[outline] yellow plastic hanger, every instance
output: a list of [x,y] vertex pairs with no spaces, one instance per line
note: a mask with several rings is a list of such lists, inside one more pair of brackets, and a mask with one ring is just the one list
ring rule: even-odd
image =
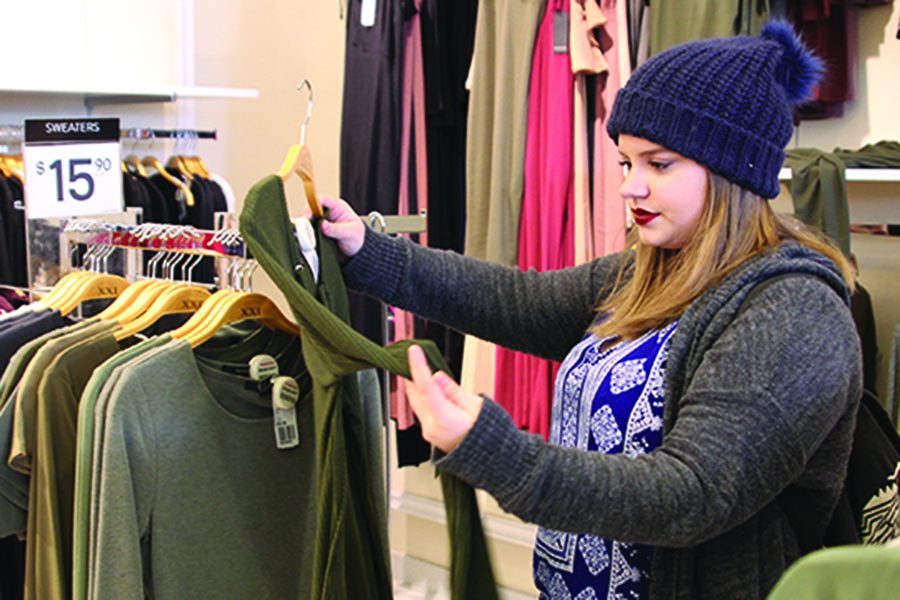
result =
[[61,278],[48,293],[35,302],[47,308],[50,308],[82,279],[90,275],[87,271],[80,270],[68,273]]
[[123,328],[115,333],[116,340],[120,341],[136,334],[148,328],[165,316],[175,314],[196,313],[211,296],[210,292],[202,287],[180,283],[176,283],[163,291],[145,312],[132,321],[123,324]]
[[189,186],[179,179],[170,174],[157,158],[149,155],[143,158],[141,162],[145,166],[151,167],[157,170],[162,177],[174,185],[182,191],[184,195],[187,206],[194,206],[194,198]]
[[134,154],[130,154],[123,159],[123,163],[132,169],[140,176],[145,178],[148,176],[145,168],[141,161],[141,158]]
[[81,280],[72,290],[59,300],[59,304],[55,306],[64,316],[70,313],[80,304],[88,300],[100,299],[117,297],[130,285],[129,281],[118,275],[91,272],[88,277]]
[[203,321],[203,325],[189,331],[183,338],[190,343],[192,347],[197,347],[213,337],[217,331],[226,325],[250,319],[262,322],[266,326],[283,331],[295,336],[300,336],[299,327],[285,316],[271,298],[263,294],[255,292],[237,292],[226,297],[218,302],[213,309],[212,314]]
[[116,320],[123,324],[143,314],[161,293],[173,282],[147,279],[131,284],[109,307],[97,315],[104,320]]
[[290,146],[277,175],[285,182],[293,174],[298,175],[304,184],[304,189],[308,205],[313,215],[321,218],[324,214],[319,201],[314,183],[312,155],[305,143],[306,127],[312,115],[313,101],[312,87],[308,80],[304,79],[297,87],[298,91],[306,86],[309,90],[309,96],[306,117],[301,127],[300,143]]

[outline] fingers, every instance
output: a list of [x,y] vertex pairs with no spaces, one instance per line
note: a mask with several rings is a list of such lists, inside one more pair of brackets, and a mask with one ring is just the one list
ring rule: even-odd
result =
[[321,204],[328,209],[328,221],[335,222],[345,222],[359,219],[358,215],[348,203],[342,199],[329,196],[322,196],[320,199]]
[[423,351],[420,346],[412,345],[408,351],[408,357],[410,369],[410,373],[413,383],[420,392],[427,393],[433,382],[431,371]]
[[445,452],[449,452],[458,446],[474,425],[481,407],[482,398],[465,392],[443,372],[432,375],[423,350],[418,346],[412,345],[408,351],[408,355],[412,385],[407,387],[407,393],[412,407],[421,424],[424,438],[431,443]]
[[338,246],[341,253],[348,257],[354,256],[362,246],[365,238],[365,226],[362,221],[346,201],[328,196],[322,196],[321,201],[322,205],[327,208],[327,220],[323,220],[320,225],[322,233],[338,242]]

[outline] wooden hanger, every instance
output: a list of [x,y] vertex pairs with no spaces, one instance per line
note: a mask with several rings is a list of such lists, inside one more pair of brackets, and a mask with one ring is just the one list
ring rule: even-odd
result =
[[313,170],[312,155],[305,143],[305,136],[307,124],[311,118],[313,105],[313,95],[311,85],[305,78],[296,88],[300,91],[305,85],[309,90],[309,95],[306,118],[301,126],[300,144],[291,145],[277,173],[285,183],[292,173],[298,175],[303,183],[307,202],[313,215],[319,217],[324,216],[315,188]]

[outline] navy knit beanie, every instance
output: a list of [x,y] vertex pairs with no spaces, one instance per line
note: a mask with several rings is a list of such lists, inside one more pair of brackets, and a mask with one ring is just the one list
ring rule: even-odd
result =
[[741,36],[690,42],[669,49],[653,57],[637,69],[617,96],[606,130],[614,141],[623,133],[650,140],[700,163],[716,173],[765,198],[774,198],[779,192],[778,174],[784,160],[784,150],[793,133],[792,106],[807,99],[822,71],[822,63],[806,49],[789,24],[782,21],[769,21],[759,37]]

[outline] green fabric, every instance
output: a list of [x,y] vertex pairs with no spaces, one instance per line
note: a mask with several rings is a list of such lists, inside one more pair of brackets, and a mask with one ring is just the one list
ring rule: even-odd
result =
[[790,188],[793,199],[795,216],[804,222],[817,228],[834,241],[846,256],[850,257],[850,221],[845,168],[900,168],[900,142],[882,141],[874,144],[869,144],[857,150],[838,149],[828,152],[813,148],[801,148],[787,151],[785,165],[793,171]]
[[900,547],[876,546],[847,546],[817,551],[802,558],[788,569],[768,596],[768,600],[844,600],[848,599],[891,600],[897,598],[900,587]]
[[73,503],[73,577],[72,595],[74,600],[85,600],[87,596],[87,574],[88,528],[90,511],[91,467],[93,456],[94,414],[95,404],[101,390],[115,368],[153,348],[163,345],[172,339],[170,335],[162,335],[147,340],[114,355],[94,370],[82,393],[78,409],[77,426],[74,498]]
[[304,384],[300,345],[293,343],[279,364],[285,374],[298,378],[301,392],[296,408],[300,445],[286,450],[277,449],[269,390],[261,390],[246,375],[201,365],[187,341],[176,340],[124,365],[107,402],[103,438],[99,520],[91,597],[101,599],[151,598],[158,600],[202,598],[244,600],[308,599],[315,531],[315,447],[310,383]]
[[806,224],[816,227],[837,244],[844,254],[849,257],[850,251],[849,211],[846,180],[843,162],[834,153],[828,153],[815,149],[795,149],[786,152],[785,165],[791,169],[792,174],[790,186],[795,216]]
[[29,539],[41,541],[26,545],[26,585],[31,598],[66,600],[71,597],[72,565],[72,529],[77,412],[79,399],[94,369],[121,349],[108,326],[106,331],[78,342],[59,352],[44,371],[38,388],[35,409],[34,438],[28,442],[33,447],[27,528]]
[[[13,436],[8,462],[11,467],[24,474],[30,474],[34,445],[36,421],[36,409],[38,388],[45,369],[59,352],[72,345],[110,328],[112,324],[95,321],[87,321],[61,329],[58,336],[53,332],[30,343],[29,346],[36,349],[30,361],[20,377],[16,390],[14,413]],[[26,588],[29,580],[26,576]]]
[[[94,405],[94,426],[93,445],[90,484],[88,534],[88,562],[87,574],[88,578],[87,591],[88,598],[94,598],[96,557],[98,548],[98,534],[101,504],[101,495],[100,488],[101,480],[100,473],[103,467],[104,436],[107,406],[110,401],[114,387],[132,361],[128,361],[114,368],[107,381],[102,387]],[[132,357],[143,361],[148,360],[157,354],[165,351],[168,344],[147,349],[138,357]]]
[[881,141],[874,144],[868,144],[857,150],[836,149],[835,153],[844,163],[847,168],[900,168],[900,142],[894,141]]
[[38,350],[49,340],[92,324],[96,320],[88,320],[46,333],[28,342],[19,348],[11,358],[0,380],[0,405],[4,405],[13,393],[28,365]]
[[769,16],[769,0],[650,0],[650,13],[649,50],[651,56],[679,44],[700,39],[738,35],[758,35]]
[[[99,518],[97,501],[92,503],[91,498],[99,498],[99,477],[94,476],[101,469],[100,452],[102,448],[102,432],[105,425],[105,409],[109,394],[127,364],[138,357],[142,360],[150,358],[157,350],[172,340],[168,333],[149,339],[117,354],[96,369],[83,394],[79,405],[78,444],[76,468],[76,482],[73,563],[74,578],[73,585],[73,599],[80,600],[91,596],[90,575],[93,571],[93,557],[96,552],[96,529]],[[205,359],[213,361],[217,359],[247,360],[259,352],[272,353],[273,336],[268,330],[244,331],[227,326],[196,351]]]
[[[301,328],[303,355],[313,381],[314,413],[317,449],[318,515],[311,599],[340,600],[346,598],[391,598],[391,585],[388,560],[383,551],[384,544],[373,521],[375,502],[372,495],[384,492],[375,489],[366,461],[355,377],[347,375],[374,366],[408,378],[407,348],[414,343],[421,345],[433,367],[447,369],[433,342],[406,340],[383,349],[349,327],[346,292],[338,263],[338,252],[333,241],[317,233],[321,278],[315,284],[294,238],[281,179],[272,175],[257,183],[248,193],[240,219],[240,229],[250,251],[285,296]],[[460,482],[443,482],[453,556],[450,587],[454,598],[496,598],[496,590],[472,488]]]

